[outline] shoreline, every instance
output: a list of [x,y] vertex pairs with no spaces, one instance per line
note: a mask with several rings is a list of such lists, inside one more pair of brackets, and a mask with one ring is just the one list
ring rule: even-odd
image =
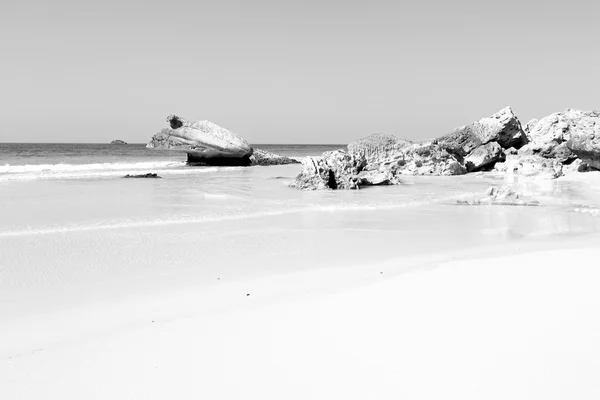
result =
[[[14,336],[4,329],[2,343],[13,348],[20,340],[23,350],[17,354],[1,352],[0,371],[10,384],[0,388],[8,398],[41,398],[53,395],[62,398],[127,398],[134,395],[158,399],[176,384],[181,396],[193,394],[216,398],[278,398],[292,382],[300,392],[317,389],[320,393],[341,389],[335,385],[353,375],[366,381],[362,391],[346,394],[345,398],[363,398],[368,394],[391,398],[406,392],[369,372],[371,356],[385,372],[420,364],[418,352],[404,355],[405,359],[389,359],[383,352],[376,357],[367,349],[375,344],[380,351],[397,351],[393,333],[413,337],[420,331],[428,340],[411,344],[425,351],[434,341],[448,342],[447,331],[430,330],[418,325],[425,316],[435,327],[452,317],[464,320],[464,326],[455,321],[449,326],[458,336],[477,326],[464,311],[450,307],[454,303],[469,304],[469,290],[478,293],[470,307],[492,305],[504,314],[481,318],[498,326],[514,312],[532,307],[559,294],[562,301],[569,301],[564,290],[557,292],[558,286],[579,276],[578,293],[569,291],[569,297],[585,293],[593,310],[600,311],[600,297],[587,291],[599,274],[591,265],[583,266],[589,258],[600,256],[596,245],[599,235],[595,234],[583,238],[552,242],[523,243],[479,249],[461,254],[444,254],[393,259],[381,263],[308,270],[217,283],[199,292],[190,284],[184,291],[178,283],[153,282],[163,291],[153,292],[150,287],[142,296],[133,295],[127,300],[101,301],[94,306],[42,316],[11,326]],[[311,361],[314,371],[296,370],[295,365],[302,365],[304,350],[315,356],[321,351],[332,380],[323,381],[315,374],[323,369]],[[351,374],[345,356],[325,347],[340,341],[360,354],[362,361],[353,360]],[[286,342],[285,370],[294,374],[282,376],[282,382],[270,378],[280,374],[276,364],[264,360],[284,360],[278,351],[283,349]],[[44,337],[52,338],[51,326],[58,330],[50,345],[34,344],[36,333],[45,330]],[[64,380],[78,371],[86,387],[84,393]],[[435,368],[428,376],[434,386],[448,379]],[[412,325],[409,331],[393,322],[394,316],[408,318]],[[452,361],[441,354],[430,353],[430,362],[447,364]],[[549,293],[528,287],[538,275]],[[463,391],[482,383],[463,378],[462,385],[454,389]],[[600,348],[592,348],[586,358],[589,362],[600,353]],[[202,376],[205,384],[197,386],[191,374]],[[556,385],[548,377],[542,376],[546,389]],[[392,330],[375,332],[373,327],[382,324]],[[330,338],[314,332],[323,330],[337,334]],[[61,338],[58,331],[72,333],[72,339]],[[473,363],[462,367],[482,373]],[[467,350],[463,356],[477,358],[477,353]],[[489,343],[486,351],[502,350]],[[485,291],[478,285],[495,283]],[[113,365],[111,357],[118,355],[119,363]],[[544,323],[556,323],[549,314]],[[504,390],[511,389],[510,382],[504,381]],[[415,389],[409,379],[405,389]],[[525,330],[513,340],[524,339]],[[472,281],[467,285],[460,280],[467,277]],[[435,297],[425,296],[436,288]],[[536,292],[536,299],[523,296]],[[181,381],[175,373],[190,379]],[[467,392],[463,398],[477,398]],[[94,323],[106,324],[101,330]],[[415,398],[436,398],[419,395]],[[237,370],[235,363],[245,367]],[[29,338],[23,332],[33,332]],[[406,376],[396,376],[401,382]],[[345,329],[354,326],[354,332]]]

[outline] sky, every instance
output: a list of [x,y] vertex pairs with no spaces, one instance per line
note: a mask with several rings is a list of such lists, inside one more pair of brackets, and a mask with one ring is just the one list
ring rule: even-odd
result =
[[413,141],[436,137],[510,105],[523,123],[567,108],[600,109],[600,2],[594,0],[561,2],[520,0],[390,1],[313,0],[293,1],[157,1],[3,0],[0,5],[0,107],[2,118],[0,142],[80,142],[105,143],[115,139],[141,144],[167,125],[165,117],[172,113],[189,120],[209,120],[241,135],[251,143],[346,143],[373,133],[390,133]]

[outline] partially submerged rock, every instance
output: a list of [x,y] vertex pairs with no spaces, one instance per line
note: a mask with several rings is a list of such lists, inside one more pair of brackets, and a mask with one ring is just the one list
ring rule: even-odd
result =
[[175,115],[169,115],[166,119],[170,126],[153,136],[147,146],[148,148],[181,151],[187,153],[187,164],[193,166],[239,166],[262,165],[274,165],[289,164],[299,162],[291,158],[279,156],[269,152],[252,148],[246,140],[237,134],[208,121],[201,121],[191,122]]
[[527,155],[523,156],[517,155],[511,155],[507,157],[505,162],[495,164],[495,171],[502,172],[512,175],[516,175],[527,178],[544,179],[555,179],[563,175],[563,165],[559,160],[546,158],[538,155]]
[[153,136],[147,147],[155,149],[164,149],[185,151],[188,155],[188,164],[193,165],[250,165],[250,157],[253,151],[247,141],[238,135],[209,121],[201,121],[191,122],[174,115],[168,115],[167,120],[169,126]]
[[251,165],[278,165],[297,164],[301,163],[297,159],[281,156],[264,150],[258,149],[254,149],[253,153],[250,157],[250,161]]
[[360,163],[355,157],[342,150],[324,152],[322,156],[312,157],[307,157],[303,160],[301,172],[290,186],[305,190],[342,189],[359,189],[361,184],[358,175],[361,168]]
[[466,200],[458,200],[456,204],[467,205],[500,205],[523,206],[539,206],[540,204],[538,201],[525,199],[519,194],[506,186],[500,187],[502,188],[492,187],[488,188],[485,197],[479,200],[470,201]]
[[145,174],[140,174],[132,175],[128,174],[123,177],[124,178],[138,178],[155,179],[159,179],[163,177],[159,176],[155,173],[147,173]]

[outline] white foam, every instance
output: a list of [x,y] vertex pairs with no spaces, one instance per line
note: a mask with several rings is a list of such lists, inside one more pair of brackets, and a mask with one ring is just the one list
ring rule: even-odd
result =
[[46,164],[10,165],[0,166],[0,173],[19,173],[42,172],[100,171],[122,170],[129,169],[142,169],[163,168],[184,166],[186,162],[172,161],[155,161],[153,162],[114,163],[73,164]]
[[130,174],[138,174],[142,171],[163,174],[195,174],[219,171],[219,167],[187,167],[185,162],[162,161],[160,162],[113,163],[83,164],[67,164],[21,165],[13,166],[7,165],[0,168],[0,182],[5,181],[24,181],[46,179],[81,178],[116,176]]

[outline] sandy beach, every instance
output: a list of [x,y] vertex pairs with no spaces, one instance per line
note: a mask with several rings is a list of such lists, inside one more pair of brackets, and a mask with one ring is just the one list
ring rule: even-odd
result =
[[[236,202],[233,196],[225,204],[238,215],[210,214],[210,218],[174,218],[167,221],[148,218],[165,200],[155,183],[135,183],[138,218],[116,225],[120,215],[130,206],[111,207],[107,190],[128,190],[121,181],[103,180],[98,190],[65,205],[64,192],[46,198],[54,213],[45,226],[17,226],[18,218],[0,234],[0,256],[3,260],[0,322],[0,397],[15,399],[128,399],[199,398],[222,399],[414,399],[597,398],[600,350],[596,340],[600,332],[600,296],[597,290],[599,224],[593,206],[598,199],[599,173],[576,174],[550,182],[518,182],[519,190],[540,200],[542,207],[458,206],[455,199],[483,191],[492,181],[501,184],[493,175],[461,177],[407,177],[405,186],[372,189],[353,193],[307,193],[291,191],[276,176],[291,176],[292,166],[245,169],[242,179],[267,185],[232,186],[236,192],[252,190],[252,198],[266,198],[276,192],[289,197],[276,212]],[[214,201],[206,192],[180,199],[176,204]],[[178,174],[168,175],[163,188],[175,194]],[[388,202],[402,192],[422,201]],[[11,190],[31,190],[27,182],[21,182]],[[437,191],[443,195],[424,201],[424,194]],[[145,197],[141,191],[153,186],[155,197]],[[91,183],[71,181],[63,190]],[[57,227],[55,216],[63,211],[64,224]],[[220,201],[234,194],[221,188]],[[49,182],[35,186],[49,194]],[[43,209],[26,211],[39,217]]]

